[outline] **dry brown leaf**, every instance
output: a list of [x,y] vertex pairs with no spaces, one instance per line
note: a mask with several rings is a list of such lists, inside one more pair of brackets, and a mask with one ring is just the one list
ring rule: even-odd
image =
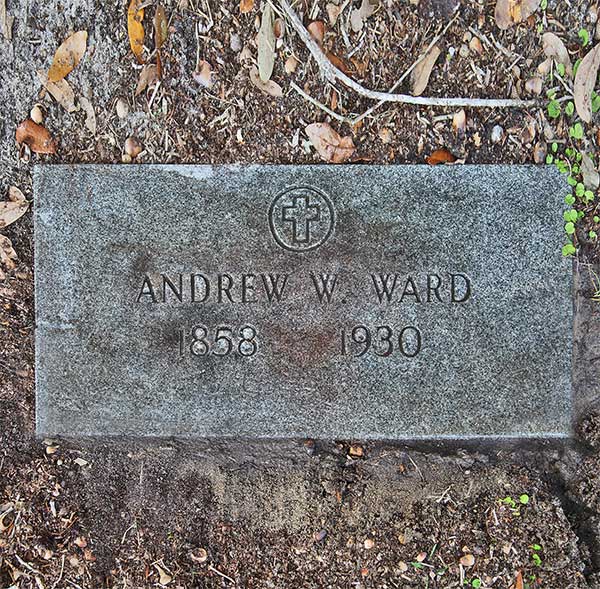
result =
[[15,186],[9,187],[8,201],[0,202],[0,229],[1,229],[11,224],[23,216],[28,209],[29,205],[22,192]]
[[465,567],[472,567],[475,563],[475,559],[473,555],[471,554],[466,554],[460,558],[460,564]]
[[581,62],[575,76],[573,92],[574,100],[577,111],[581,119],[588,123],[591,123],[592,114],[591,95],[594,89],[600,64],[600,43],[595,48],[588,52]]
[[142,23],[144,16],[144,9],[140,7],[142,0],[131,0],[128,9],[127,21],[128,25],[128,33],[131,50],[139,63],[143,63],[143,46],[145,34],[144,28]]
[[457,159],[451,152],[444,148],[442,148],[434,151],[430,156],[426,157],[426,162],[431,165],[436,165],[446,163],[454,163]]
[[89,131],[95,136],[97,126],[95,113],[94,108],[90,100],[84,96],[80,96],[79,101],[84,112],[85,112],[86,116],[85,124]]
[[324,39],[325,30],[325,26],[323,21],[313,21],[308,25],[307,29],[308,31],[319,46],[322,48]]
[[77,111],[75,104],[75,95],[73,90],[69,83],[64,79],[59,80],[56,82],[50,82],[44,71],[38,70],[37,72],[38,78],[44,87],[63,108],[69,113]]
[[362,0],[360,7],[353,9],[350,15],[350,20],[352,29],[356,34],[362,30],[365,20],[373,14],[380,1],[378,0]]
[[8,15],[6,11],[6,0],[0,0],[0,30],[5,38],[9,41],[12,39],[12,28],[14,20],[14,16]]
[[168,36],[168,25],[165,10],[163,6],[159,4],[156,8],[155,15],[154,23],[155,31],[155,45],[157,50],[160,50],[165,42]]
[[240,3],[239,8],[241,13],[247,13],[251,11],[254,7],[254,0],[240,0]]
[[524,589],[524,585],[522,573],[521,571],[518,571],[516,577],[515,583],[514,585],[514,589]]
[[326,55],[327,59],[337,68],[347,75],[350,75],[352,71],[350,65],[346,61],[339,57],[335,54],[331,52],[327,52]]
[[434,45],[427,53],[424,58],[420,61],[414,69],[412,75],[412,92],[414,96],[420,96],[426,88],[433,68],[441,52],[438,46]]
[[32,151],[36,153],[47,154],[52,154],[56,153],[56,143],[51,136],[48,130],[41,125],[35,123],[30,119],[26,119],[16,128],[16,139],[17,143],[23,143],[29,146]]
[[157,66],[153,64],[147,64],[142,67],[138,81],[135,93],[136,97],[147,88],[155,85],[158,80]]
[[154,565],[158,572],[159,576],[159,583],[162,585],[168,585],[172,580],[172,576],[167,573],[164,569],[157,564],[154,564]]
[[10,239],[4,235],[0,235],[0,280],[5,279],[5,274],[2,269],[3,266],[7,270],[13,270],[16,266],[17,255],[13,247]]
[[271,77],[273,70],[275,58],[275,35],[273,27],[273,12],[270,5],[266,3],[261,20],[261,24],[257,39],[258,55],[258,69],[260,77],[263,82],[267,82]]
[[600,185],[600,176],[594,163],[587,153],[582,153],[581,170],[583,178],[583,182],[586,188],[594,191],[598,189]]
[[553,59],[556,63],[564,65],[566,73],[570,76],[572,75],[572,66],[569,54],[562,40],[555,34],[551,32],[548,32],[543,35],[543,49],[547,58]]
[[495,19],[497,24],[500,29],[506,29],[516,23],[522,22],[537,11],[541,0],[497,0],[495,11]]
[[196,70],[193,75],[194,80],[201,85],[206,88],[211,88],[214,84],[212,76],[212,68],[209,62],[204,60],[200,60],[197,66]]
[[272,80],[265,82],[261,79],[257,68],[254,65],[250,70],[250,78],[252,83],[263,92],[268,95],[275,97],[279,97],[283,96],[283,91],[280,85]]
[[325,161],[333,163],[342,163],[351,158],[355,151],[355,147],[350,136],[342,137],[327,123],[314,123],[307,126],[305,130],[312,144],[322,159]]
[[326,8],[331,25],[334,26],[341,11],[341,7],[332,3],[327,3]]
[[73,70],[78,64],[86,51],[87,39],[88,35],[87,31],[78,31],[69,36],[57,49],[54,56],[52,65],[48,73],[48,80],[51,82],[57,82],[61,80]]

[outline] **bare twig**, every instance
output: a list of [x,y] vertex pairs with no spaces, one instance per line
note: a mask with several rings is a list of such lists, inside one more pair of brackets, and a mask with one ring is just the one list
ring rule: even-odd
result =
[[384,102],[394,102],[417,105],[452,107],[486,107],[490,108],[523,107],[536,106],[535,100],[506,99],[447,98],[414,96],[377,91],[366,88],[345,74],[331,63],[303,25],[294,11],[286,0],[278,0],[280,6],[294,29],[298,34],[316,61],[324,76],[333,84],[338,80],[359,94],[368,98]]
[[329,108],[325,105],[315,99],[308,94],[292,81],[291,80],[290,86],[299,94],[304,98],[323,111],[332,117],[341,122],[351,122],[351,120],[344,116],[337,113]]
[[223,573],[217,569],[212,565],[209,565],[208,569],[212,571],[220,576],[225,579],[235,584],[235,583],[234,579]]
[[[440,33],[434,38],[421,55],[402,75],[394,84],[390,89],[389,92],[394,92],[400,85],[411,73],[418,64],[422,62],[431,50],[436,44],[446,33],[450,26],[455,22],[458,17],[458,12],[446,25]],[[355,125],[374,112],[378,108],[383,105],[386,101],[380,101],[371,107],[361,115],[355,118],[351,123]]]

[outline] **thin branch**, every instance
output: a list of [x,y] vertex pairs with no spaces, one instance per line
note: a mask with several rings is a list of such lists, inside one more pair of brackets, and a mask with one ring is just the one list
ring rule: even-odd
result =
[[291,80],[290,86],[299,94],[308,101],[332,117],[341,122],[351,122],[351,120],[344,116],[337,113],[326,106],[308,94],[292,81]]
[[[394,92],[400,85],[411,73],[417,65],[423,61],[431,50],[436,44],[446,33],[450,27],[456,20],[458,17],[458,12],[446,25],[441,32],[434,38],[421,55],[402,75],[389,90],[389,92]],[[355,125],[371,114],[385,103],[385,101],[380,101],[371,107],[362,114],[353,120],[351,124]]]
[[537,102],[533,100],[507,99],[446,98],[414,96],[377,91],[366,88],[345,74],[331,63],[308,32],[294,11],[286,0],[278,0],[280,6],[294,29],[298,34],[316,61],[326,79],[333,83],[338,80],[359,94],[371,99],[384,102],[394,102],[417,105],[451,107],[482,107],[495,108],[518,107],[518,108],[535,106]]

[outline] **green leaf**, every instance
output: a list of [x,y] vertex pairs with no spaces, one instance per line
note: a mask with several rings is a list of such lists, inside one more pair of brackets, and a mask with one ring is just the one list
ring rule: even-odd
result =
[[589,32],[585,29],[580,29],[578,33],[578,37],[580,38],[582,42],[582,46],[585,47],[589,44],[590,38]]
[[540,556],[536,553],[535,552],[532,556],[532,560],[533,560],[536,566],[541,566],[542,562],[542,560]]
[[577,221],[578,217],[578,213],[575,209],[571,209],[563,212],[563,217],[565,221],[566,222],[570,222],[574,223]]
[[592,94],[592,109],[593,113],[597,113],[600,109],[600,96],[594,92]]
[[575,187],[575,192],[576,196],[581,197],[585,194],[585,186],[581,183],[577,183]]
[[600,216],[595,215],[593,218],[594,223],[600,223]]
[[525,505],[529,503],[529,496],[526,494],[522,494],[521,496],[520,494],[519,500],[521,504]]
[[557,71],[560,76],[564,78],[566,70],[565,65],[562,63],[558,63],[556,67],[557,67]]
[[564,227],[565,231],[568,235],[570,235],[574,234],[575,230],[575,227],[573,222],[567,222]]
[[553,153],[557,153],[558,149],[558,144],[555,142],[553,142],[551,146],[551,149]]
[[596,231],[592,230],[590,230],[589,233],[589,238],[594,240],[597,239],[597,235]]
[[570,101],[569,101],[566,106],[565,109],[565,114],[566,112],[567,116],[571,116],[573,115],[575,111],[575,107],[574,102]]
[[576,249],[571,242],[562,247],[562,255],[566,257],[569,256],[573,255],[576,253]]
[[586,190],[584,194],[584,198],[586,203],[593,201],[595,197],[594,193],[590,190]]
[[570,194],[565,197],[565,203],[570,206],[572,206],[575,202],[576,201],[575,197],[571,194]]
[[560,103],[556,100],[551,100],[548,104],[547,108],[548,114],[550,118],[555,119],[559,117],[561,112],[561,107]]
[[570,136],[575,139],[577,140],[581,140],[583,138],[584,134],[583,125],[582,127],[581,123],[577,123],[571,127],[569,131]]
[[478,589],[481,587],[482,583],[482,581],[478,578],[472,580],[471,585],[474,589]]
[[541,545],[537,544],[533,544],[531,547],[532,549],[536,551],[540,551],[542,549]]
[[567,179],[567,183],[571,186],[575,187],[577,185],[577,181],[573,176],[569,176]]
[[546,159],[546,164],[548,164],[549,165],[553,163],[554,159],[555,158],[551,155],[553,154],[547,154]]
[[581,57],[580,59],[577,59],[573,67],[573,76],[575,76],[580,65],[582,61]]

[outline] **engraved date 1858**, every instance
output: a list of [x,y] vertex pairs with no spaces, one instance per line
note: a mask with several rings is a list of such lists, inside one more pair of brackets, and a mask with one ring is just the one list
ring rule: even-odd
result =
[[202,356],[213,355],[219,357],[235,354],[245,357],[253,356],[258,350],[257,331],[252,325],[244,325],[238,328],[221,325],[213,329],[200,324],[188,329],[179,329],[179,347],[180,357],[189,354],[193,356]]

